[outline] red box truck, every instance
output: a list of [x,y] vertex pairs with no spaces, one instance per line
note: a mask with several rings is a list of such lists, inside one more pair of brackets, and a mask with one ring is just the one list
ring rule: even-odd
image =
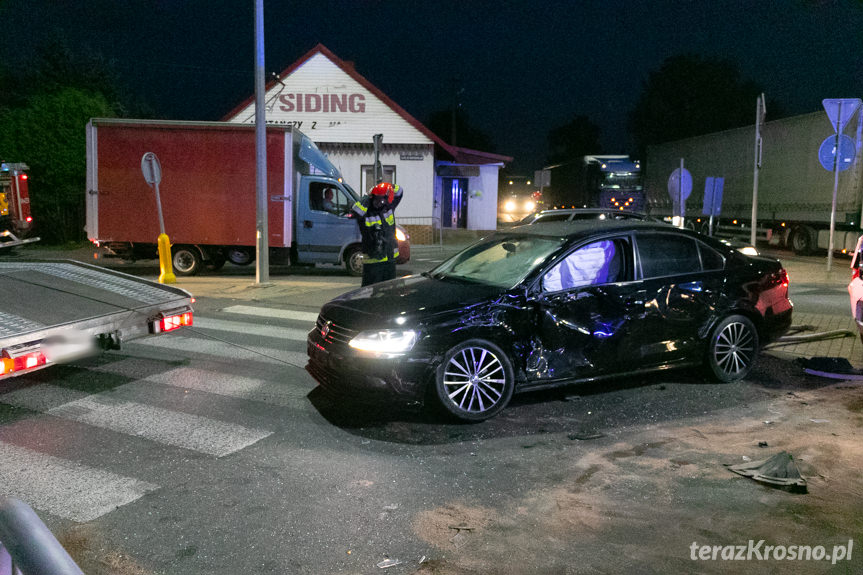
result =
[[[114,119],[92,119],[87,126],[87,165],[86,228],[89,239],[112,255],[128,260],[157,258],[157,238],[160,232],[154,189],[147,184],[140,168],[143,155],[152,151],[160,161],[162,174],[159,188],[166,231],[172,243],[172,261],[176,275],[193,275],[202,268],[219,269],[227,260],[239,265],[251,263],[255,255],[256,215],[255,126],[228,123]],[[307,136],[288,126],[267,126],[267,194],[269,243],[273,262],[344,264],[351,274],[361,274],[360,236],[355,220],[345,217],[359,196],[343,181],[338,171]]]

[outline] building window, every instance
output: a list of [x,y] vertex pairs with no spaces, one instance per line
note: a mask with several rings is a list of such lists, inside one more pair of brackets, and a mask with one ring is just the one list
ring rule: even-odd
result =
[[[374,180],[374,165],[361,165],[362,175],[362,189],[363,193],[368,193],[372,187],[377,183]],[[396,185],[396,166],[392,165],[383,165],[383,180]]]

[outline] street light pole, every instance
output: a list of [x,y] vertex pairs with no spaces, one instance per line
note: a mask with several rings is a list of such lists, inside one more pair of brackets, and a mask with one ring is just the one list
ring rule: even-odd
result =
[[265,98],[263,0],[254,0],[255,10],[255,115],[256,181],[256,285],[269,282],[269,264],[268,213],[266,200],[267,186],[266,151],[266,117]]

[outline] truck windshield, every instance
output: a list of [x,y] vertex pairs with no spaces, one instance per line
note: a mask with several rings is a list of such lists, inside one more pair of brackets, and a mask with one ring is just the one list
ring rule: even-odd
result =
[[340,178],[339,170],[335,167],[307,136],[303,135],[300,142],[299,155],[300,159],[308,163],[312,168],[311,173],[314,174],[318,173],[324,175],[334,178]]
[[359,196],[353,188],[345,182],[342,183],[342,184],[354,202],[359,201],[360,197]]

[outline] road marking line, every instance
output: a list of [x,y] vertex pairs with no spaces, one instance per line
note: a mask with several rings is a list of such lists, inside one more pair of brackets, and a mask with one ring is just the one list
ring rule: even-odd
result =
[[[221,457],[242,449],[272,434],[270,431],[249,428],[239,425],[126,400],[106,393],[92,395],[45,384],[8,393],[0,396],[0,402],[42,412],[46,414],[112,431],[143,438],[156,442]],[[115,392],[125,387],[121,385]]]
[[261,307],[238,305],[223,308],[221,311],[227,313],[239,314],[271,318],[287,319],[311,322],[312,323],[316,322],[319,313]]
[[300,329],[250,323],[207,318],[197,317],[194,320],[194,327],[201,329],[237,333],[305,342],[309,333],[309,329]]
[[218,341],[175,335],[169,335],[155,338],[136,340],[128,344],[127,350],[131,350],[135,346],[143,346],[171,351],[189,352],[216,357],[223,361],[232,359],[253,360],[271,363],[287,363],[302,369],[307,363],[307,354],[303,352],[297,352],[257,346],[241,346],[235,345]]
[[94,468],[6,443],[0,442],[0,493],[21,499],[36,509],[77,522],[91,521],[139,498],[148,492],[160,489],[157,485]]
[[152,382],[187,389],[192,389],[221,396],[261,402],[272,405],[287,407],[294,407],[305,398],[313,386],[309,385],[307,389],[303,389],[281,383],[237,376],[224,373],[188,367],[183,367],[149,376],[144,381]]

